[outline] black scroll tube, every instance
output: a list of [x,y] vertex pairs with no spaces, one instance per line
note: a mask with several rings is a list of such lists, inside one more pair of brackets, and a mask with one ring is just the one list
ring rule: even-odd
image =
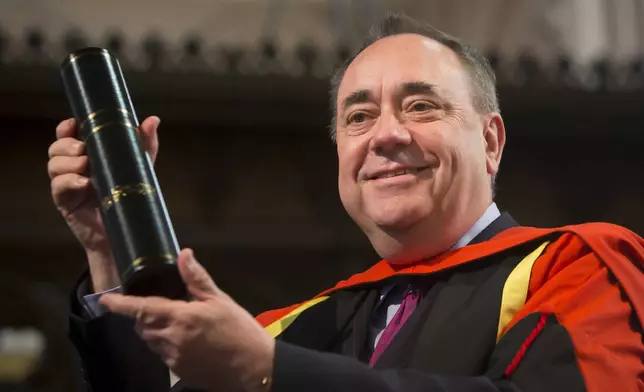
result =
[[125,293],[143,296],[162,296],[175,299],[186,298],[186,288],[180,277],[176,264],[179,248],[172,224],[149,155],[145,150],[138,129],[139,123],[117,58],[103,48],[86,48],[69,55],[62,64],[61,73],[68,100],[74,116],[79,124],[78,138],[86,143],[86,153],[89,159],[91,180],[98,198],[101,213]]

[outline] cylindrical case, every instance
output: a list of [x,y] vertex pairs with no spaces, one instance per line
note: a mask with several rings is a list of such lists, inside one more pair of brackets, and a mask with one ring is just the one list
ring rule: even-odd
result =
[[96,191],[103,220],[121,279],[125,293],[132,295],[150,296],[154,295],[172,298],[186,298],[186,288],[180,277],[176,263],[179,248],[171,221],[149,156],[145,149],[137,128],[139,124],[119,62],[111,53],[101,48],[86,48],[71,54],[65,59],[61,67],[61,74],[69,103],[79,126],[78,138],[86,143],[86,153],[89,159],[91,181]]

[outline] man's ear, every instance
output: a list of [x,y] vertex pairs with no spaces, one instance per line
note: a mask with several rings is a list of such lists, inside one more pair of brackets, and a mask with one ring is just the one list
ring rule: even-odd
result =
[[486,157],[486,169],[489,175],[494,175],[498,172],[501,160],[502,154],[506,139],[505,128],[503,120],[499,113],[490,113],[485,118],[483,133],[483,138]]

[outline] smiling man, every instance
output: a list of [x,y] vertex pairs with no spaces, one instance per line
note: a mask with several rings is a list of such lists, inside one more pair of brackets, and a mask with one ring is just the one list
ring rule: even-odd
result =
[[[470,59],[473,76],[457,53],[434,39],[415,34],[397,34],[379,39],[363,51],[340,76],[341,81],[337,89],[336,137],[339,161],[339,189],[344,206],[352,217],[363,229],[380,255],[392,263],[406,263],[433,256],[448,249],[477,221],[492,203],[492,180],[498,169],[505,140],[505,130],[497,107],[492,72],[483,58],[478,59],[463,46],[461,55]],[[476,77],[491,79],[486,82],[476,82]]]
[[[551,229],[522,228],[493,202],[494,183],[505,144],[505,130],[497,102],[494,76],[487,61],[471,48],[442,33],[402,16],[390,16],[378,27],[362,49],[334,78],[332,94],[335,113],[332,130],[339,158],[338,188],[343,205],[383,259],[367,270],[302,303],[253,317],[219,289],[188,249],[179,256],[179,270],[195,300],[190,302],[120,295],[112,258],[95,205],[87,202],[91,186],[82,174],[87,164],[82,145],[74,138],[76,125],[72,119],[58,125],[58,140],[51,146],[49,167],[54,201],[87,252],[90,274],[78,287],[72,303],[71,336],[82,357],[85,378],[93,391],[158,391],[171,389],[168,368],[181,378],[172,391],[369,391],[398,392],[427,391],[463,392],[512,391],[644,391],[644,349],[642,327],[644,320],[644,240],[620,226],[597,223]],[[140,126],[152,158],[156,157],[158,118],[149,118]]]

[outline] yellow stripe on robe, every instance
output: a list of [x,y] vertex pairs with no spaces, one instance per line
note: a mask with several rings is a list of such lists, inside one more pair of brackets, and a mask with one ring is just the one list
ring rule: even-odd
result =
[[526,301],[528,292],[531,273],[535,262],[545,249],[549,241],[546,241],[522,260],[509,275],[504,285],[502,296],[497,333],[497,342],[501,339],[506,328],[518,312],[524,305]]
[[265,327],[265,329],[274,339],[278,336],[287,328],[291,325],[300,314],[309,308],[329,298],[328,296],[322,296],[308,301],[296,308],[286,315]]

